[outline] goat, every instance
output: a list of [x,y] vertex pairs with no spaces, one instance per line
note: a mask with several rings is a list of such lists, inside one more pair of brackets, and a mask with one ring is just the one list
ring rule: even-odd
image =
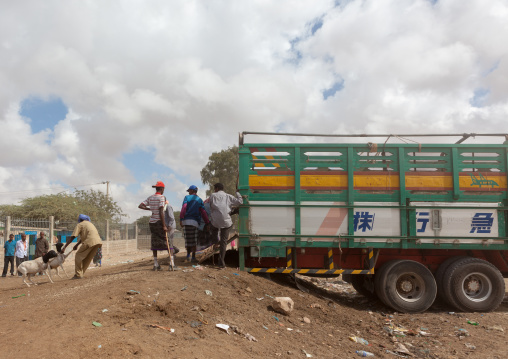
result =
[[[31,280],[31,276],[43,271],[47,270],[49,260],[57,256],[57,254],[53,249],[46,254],[34,260],[26,261],[22,262],[17,268],[17,272],[23,274],[23,283],[25,283],[29,288],[30,286],[26,280],[27,275],[28,279],[32,284],[37,285],[37,283],[35,283]],[[53,283],[52,279],[50,275],[49,271],[46,271],[49,279],[51,283]]]
[[71,251],[67,254],[63,253],[61,249],[62,248],[64,244],[62,243],[58,243],[56,244],[57,252],[58,252],[57,257],[53,258],[49,261],[49,266],[47,270],[49,273],[52,269],[56,269],[57,275],[62,279],[64,279],[60,276],[59,271],[60,266],[67,278],[69,278],[68,274],[66,272],[63,266],[63,264],[68,256],[73,252]]

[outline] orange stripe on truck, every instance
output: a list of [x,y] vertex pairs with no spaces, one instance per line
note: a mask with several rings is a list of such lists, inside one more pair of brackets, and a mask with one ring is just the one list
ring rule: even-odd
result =
[[[479,172],[461,172],[459,176],[459,186],[461,191],[507,191],[507,179],[505,173],[482,173],[480,178]],[[313,171],[304,171],[300,177],[301,189],[312,190],[346,190],[348,186],[348,180],[346,171],[331,171],[328,175],[326,171],[319,171],[319,174],[311,174]],[[453,178],[451,173],[443,172],[439,173],[425,172],[406,172],[405,179],[406,190],[437,190],[448,191],[453,189]],[[400,185],[398,174],[381,171],[360,171],[354,173],[354,190],[398,190]],[[261,175],[249,175],[249,184],[252,189],[295,189],[294,173],[287,171],[281,171],[280,175],[273,174],[269,175],[263,170]]]

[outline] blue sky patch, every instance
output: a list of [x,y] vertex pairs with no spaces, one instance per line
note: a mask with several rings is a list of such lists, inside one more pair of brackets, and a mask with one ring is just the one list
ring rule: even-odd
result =
[[339,80],[341,81],[337,81],[329,88],[324,90],[323,92],[323,96],[324,100],[326,100],[330,97],[335,95],[337,93],[335,92],[341,91],[344,87],[344,80]]
[[137,182],[141,182],[152,176],[152,174],[159,174],[162,172],[167,172],[168,168],[167,167],[157,163],[154,161],[155,155],[155,149],[144,150],[140,149],[137,149],[132,152],[126,153],[123,154],[122,162],[130,171],[136,180]]
[[314,35],[323,25],[323,19],[321,18],[317,18],[312,25],[311,30],[311,34]]
[[30,124],[32,129],[32,133],[37,133],[46,129],[52,130],[58,122],[64,120],[68,112],[68,108],[60,98],[50,98],[47,100],[37,97],[30,97],[23,100],[21,103],[19,114],[22,116],[30,119]]
[[291,63],[295,65],[298,65],[300,62],[302,58],[302,54],[301,53],[297,48],[298,43],[302,40],[301,39],[300,37],[297,37],[289,41],[291,46],[290,52],[291,52],[293,56],[292,57],[289,61]]
[[474,90],[474,96],[470,99],[469,103],[470,101],[471,106],[479,108],[483,107],[490,92],[490,90],[483,88],[479,88]]

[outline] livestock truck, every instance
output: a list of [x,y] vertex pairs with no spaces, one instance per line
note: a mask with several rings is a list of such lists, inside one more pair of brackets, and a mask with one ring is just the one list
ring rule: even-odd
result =
[[[460,134],[456,143],[435,143],[449,135],[370,135],[334,136],[351,138],[349,143],[246,143],[246,135],[304,136],[301,134],[285,134],[244,132],[240,135],[238,188],[245,201],[239,210],[239,261],[241,270],[253,273],[285,273],[324,276],[348,275],[354,288],[363,295],[379,298],[383,303],[397,311],[409,313],[423,312],[433,304],[437,296],[459,311],[492,311],[500,305],[505,294],[504,277],[508,277],[507,195],[508,138],[506,134]],[[465,139],[489,139],[480,144],[464,144]],[[372,140],[382,138],[378,144]]]

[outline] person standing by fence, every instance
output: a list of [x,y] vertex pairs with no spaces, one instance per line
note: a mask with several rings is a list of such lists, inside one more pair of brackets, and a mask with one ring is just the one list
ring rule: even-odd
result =
[[165,185],[162,181],[158,181],[153,187],[157,192],[149,197],[137,207],[144,210],[150,210],[152,214],[149,221],[149,225],[151,234],[151,249],[153,252],[154,264],[153,271],[162,270],[157,260],[157,251],[165,251],[169,249],[166,243],[166,233],[168,228],[164,219],[164,207],[166,203],[166,198],[163,196]]
[[14,240],[14,235],[10,233],[8,241],[5,242],[4,247],[4,266],[3,270],[2,277],[6,277],[9,263],[11,264],[11,267],[10,272],[12,277],[14,274],[14,258],[16,247],[16,243]]
[[80,214],[78,218],[78,224],[62,249],[62,252],[65,252],[66,247],[77,237],[79,236],[79,240],[73,248],[75,250],[79,249],[75,255],[75,276],[71,279],[81,279],[86,271],[96,253],[102,246],[102,241],[96,228],[91,222],[89,216],[82,214]]
[[[41,257],[47,253],[48,253],[49,249],[49,244],[47,240],[45,238],[45,233],[41,231],[40,234],[39,238],[36,239],[35,244],[35,248],[34,259]],[[42,271],[37,274],[42,275],[43,273]]]
[[[22,233],[21,236],[21,240],[17,241],[16,244],[16,249],[15,253],[16,259],[16,267],[17,267],[22,263],[28,259],[28,243],[26,239],[26,234]],[[18,273],[18,276],[21,276],[21,273]]]

